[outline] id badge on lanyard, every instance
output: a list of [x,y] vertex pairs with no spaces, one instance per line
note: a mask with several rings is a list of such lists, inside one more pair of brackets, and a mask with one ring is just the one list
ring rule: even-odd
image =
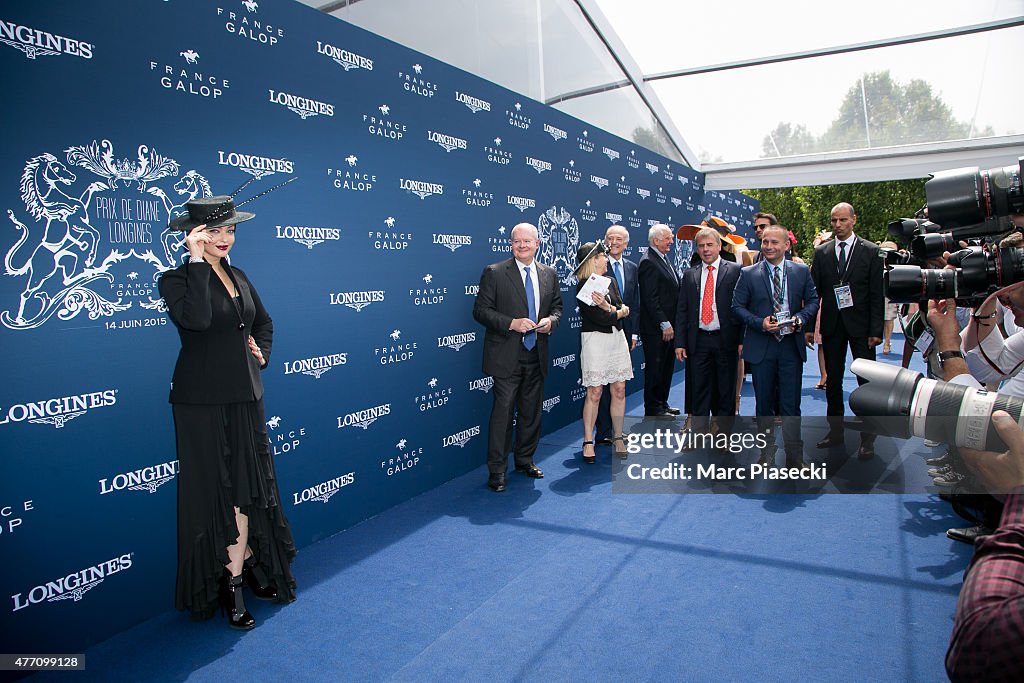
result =
[[853,307],[853,300],[851,288],[848,284],[841,284],[834,287],[835,294],[838,308],[841,310]]

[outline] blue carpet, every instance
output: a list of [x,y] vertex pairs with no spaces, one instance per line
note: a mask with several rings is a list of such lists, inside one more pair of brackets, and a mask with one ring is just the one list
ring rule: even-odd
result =
[[[300,552],[294,567],[300,586],[298,602],[285,607],[249,600],[259,626],[245,635],[230,631],[221,619],[193,624],[184,613],[166,612],[87,651],[85,673],[40,674],[30,680],[277,681],[531,681],[574,680],[601,681],[878,680],[943,681],[943,663],[956,597],[971,548],[945,539],[945,528],[963,525],[937,497],[929,495],[612,495],[610,449],[599,449],[597,466],[580,465],[578,424],[544,437],[536,458],[547,474],[541,481],[510,475],[508,492],[498,496],[486,489],[483,467]],[[812,358],[805,375],[805,414],[824,414],[824,392],[814,390],[816,366]],[[741,413],[753,414],[753,396],[747,381]],[[635,415],[642,401],[634,394],[626,406]],[[900,445],[928,454],[919,439]],[[672,403],[682,405],[681,372]]]

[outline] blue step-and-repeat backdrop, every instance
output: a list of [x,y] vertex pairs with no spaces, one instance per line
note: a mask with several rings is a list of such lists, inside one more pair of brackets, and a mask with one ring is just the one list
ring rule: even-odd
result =
[[[650,224],[691,224],[710,212],[746,228],[756,203],[737,193],[705,193],[701,174],[535,101],[313,10],[285,0],[150,0],[59,3],[18,0],[0,9],[0,65],[5,78],[4,143],[0,156],[0,240],[5,272],[0,282],[0,327],[4,364],[0,395],[0,526],[4,651],[77,651],[173,604],[177,462],[167,388],[179,342],[156,289],[159,274],[182,260],[181,238],[164,227],[191,197],[228,193],[252,177],[240,200],[293,177],[297,181],[248,205],[258,218],[239,226],[232,262],[247,272],[275,321],[274,350],[265,374],[267,418],[282,494],[298,545],[308,545],[484,463],[491,384],[481,371],[483,330],[470,315],[483,266],[509,257],[509,230],[523,220],[539,226],[542,260],[560,273],[567,315],[554,335],[543,422],[547,432],[579,419],[584,391],[579,385],[579,321],[570,277],[576,248],[618,222],[631,231],[630,258],[642,256]],[[641,349],[636,349],[633,391],[642,386]],[[685,269],[690,245],[676,244],[675,263]]]

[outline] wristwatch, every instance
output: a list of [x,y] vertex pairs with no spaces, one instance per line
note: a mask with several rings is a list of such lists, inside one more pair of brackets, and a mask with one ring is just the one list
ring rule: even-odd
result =
[[965,359],[965,356],[963,352],[959,350],[951,350],[949,351],[941,351],[938,353],[938,357],[941,367],[944,367],[946,361],[952,358],[956,358]]

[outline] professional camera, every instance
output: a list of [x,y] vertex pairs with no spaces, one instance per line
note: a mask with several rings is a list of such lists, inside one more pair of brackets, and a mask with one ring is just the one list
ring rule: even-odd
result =
[[974,167],[956,169],[935,173],[925,184],[929,219],[948,229],[974,225],[999,217],[1004,217],[1017,213],[1024,213],[1024,190],[1021,179],[1024,174],[1024,156],[1018,158],[1018,164],[984,170]]
[[917,257],[905,249],[893,249],[884,247],[879,249],[879,256],[883,262],[883,267],[887,269],[897,265],[914,265],[921,266],[925,265],[925,261]]
[[994,237],[1014,229],[1014,225],[1007,216],[988,219],[977,224],[947,229],[929,220],[901,218],[893,221],[887,226],[890,234],[910,245],[910,251],[916,259],[920,261],[940,257],[946,252],[954,252],[960,248],[960,242]]
[[955,299],[959,306],[978,306],[992,292],[1024,279],[1024,249],[1013,247],[998,249],[977,246],[959,250],[950,256],[947,262],[953,269],[925,269],[910,265],[898,265],[885,272],[883,276],[885,294],[893,303],[911,303],[929,299]]
[[1024,426],[1021,418],[1024,399],[961,385],[927,379],[920,373],[899,367],[865,359],[855,359],[850,369],[867,382],[852,392],[849,400],[851,409],[864,421],[864,428],[875,433],[900,438],[915,436],[961,447],[1000,452],[1008,449],[991,423],[991,414],[997,410],[1004,410],[1020,425]]

